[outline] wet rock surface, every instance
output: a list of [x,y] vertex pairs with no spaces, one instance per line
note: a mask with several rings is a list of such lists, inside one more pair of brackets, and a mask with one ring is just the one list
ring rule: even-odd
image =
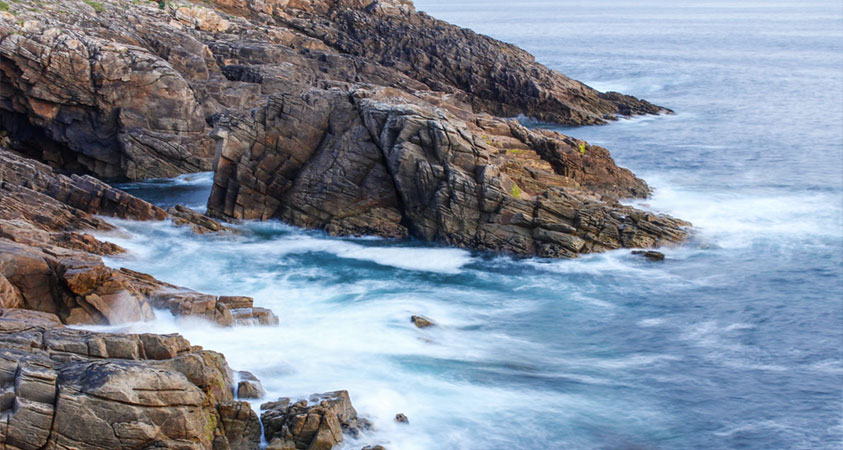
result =
[[427,328],[436,324],[430,319],[424,316],[415,315],[410,317],[410,321],[418,328]]
[[289,398],[282,398],[276,401],[261,404],[261,420],[264,426],[265,437],[268,443],[267,449],[276,450],[329,450],[343,441],[343,432],[355,437],[372,426],[366,419],[358,418],[347,391],[337,391],[321,394],[316,394],[305,400],[294,401]]
[[[159,281],[150,276],[125,269],[113,269],[104,265],[99,255],[111,255],[124,252],[119,246],[101,241],[86,232],[111,232],[115,228],[96,215],[136,220],[162,220],[173,216],[157,207],[88,176],[65,176],[42,164],[0,149],[0,307],[21,308],[54,313],[66,324],[112,324],[148,320],[154,317],[153,308],[166,309],[176,315],[201,317],[225,326],[240,323],[264,325],[277,324],[278,320],[269,310],[254,307],[250,297],[221,297],[204,294]],[[179,207],[176,212],[184,215],[176,217],[200,232],[223,231],[224,227],[214,220]]]
[[665,259],[665,255],[663,253],[655,251],[649,251],[637,250],[632,252],[632,254],[640,256],[652,261],[662,261]]

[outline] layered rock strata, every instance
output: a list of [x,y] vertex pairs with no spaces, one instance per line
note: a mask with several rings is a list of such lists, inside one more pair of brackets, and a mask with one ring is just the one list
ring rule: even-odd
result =
[[12,449],[67,448],[105,449],[177,448],[182,449],[258,449],[260,440],[260,422],[247,402],[235,401],[232,389],[232,373],[222,355],[192,345],[179,335],[128,334],[95,333],[64,328],[56,316],[41,312],[0,309],[0,447]]
[[209,169],[214,155],[208,127],[215,113],[259,106],[265,96],[298,85],[321,87],[365,82],[410,91],[434,91],[454,96],[479,111],[508,117],[523,114],[544,120],[572,124],[595,124],[623,115],[667,112],[645,101],[615,93],[604,94],[537,63],[531,55],[518,48],[435,19],[417,11],[407,0],[215,0],[204,2],[172,1],[161,10],[155,2],[122,0],[41,2],[34,0],[18,0],[0,18],[0,124],[31,154],[57,167],[107,178],[137,179],[168,176]]
[[350,90],[314,88],[271,96],[265,106],[249,114],[222,117],[217,126],[218,154],[214,185],[208,206],[210,214],[241,219],[280,219],[297,226],[322,229],[337,235],[373,234],[388,237],[414,237],[453,246],[544,257],[564,257],[625,247],[651,247],[680,242],[686,235],[687,222],[638,210],[618,203],[618,198],[647,196],[650,188],[628,170],[616,166],[606,149],[547,130],[529,130],[515,121],[479,114],[445,96],[408,94],[395,89],[358,87]]

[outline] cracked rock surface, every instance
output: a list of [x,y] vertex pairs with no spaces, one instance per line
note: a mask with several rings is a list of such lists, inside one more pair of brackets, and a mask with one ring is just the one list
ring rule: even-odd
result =
[[260,423],[248,403],[234,400],[232,392],[232,374],[222,355],[193,346],[179,335],[128,334],[97,333],[64,328],[56,316],[42,312],[0,309],[0,446],[9,449],[69,448],[103,449],[180,448],[258,449]]

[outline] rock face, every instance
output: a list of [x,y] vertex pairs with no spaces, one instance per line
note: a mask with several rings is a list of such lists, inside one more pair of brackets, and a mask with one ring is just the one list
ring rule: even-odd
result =
[[118,246],[97,240],[83,231],[108,231],[114,228],[92,213],[136,220],[160,220],[171,217],[203,233],[225,229],[215,221],[180,206],[173,216],[149,203],[113,188],[89,176],[64,176],[41,164],[0,149],[0,307],[21,308],[57,314],[65,324],[113,324],[132,321],[148,320],[154,317],[152,308],[168,309],[175,315],[201,317],[225,326],[236,323],[253,324],[275,324],[278,320],[269,310],[253,307],[251,297],[221,297],[203,294],[159,281],[150,276],[125,269],[116,270],[105,266],[98,255],[109,255],[123,252]]
[[652,215],[617,203],[619,197],[645,197],[649,192],[648,186],[629,171],[616,166],[606,150],[550,131],[532,131],[515,122],[476,114],[446,97],[429,95],[423,97],[388,88],[311,90],[271,96],[266,105],[249,115],[222,118],[217,126],[218,158],[214,186],[208,206],[210,214],[245,219],[280,219],[297,226],[323,229],[335,235],[373,234],[390,237],[410,236],[454,246],[548,257],[566,257],[624,247],[651,247],[683,240],[685,222],[668,217]]
[[95,333],[63,328],[55,316],[41,312],[0,309],[0,446],[12,449],[72,448],[111,449],[117,448],[258,449],[260,440],[260,422],[247,403],[233,401],[231,372],[221,354],[194,347],[180,335],[124,334]]
[[[567,124],[596,124],[623,115],[665,112],[663,108],[617,93],[600,93],[539,64],[523,50],[418,13],[409,0],[210,0],[201,4],[177,0],[160,9],[153,3],[104,0],[97,9],[77,0],[47,3],[22,0],[9,7],[16,20],[0,19],[0,120],[13,146],[58,168],[105,177],[134,179],[208,169],[214,159],[215,185],[207,210],[214,216],[238,219],[277,219],[339,235],[358,234],[416,238],[467,248],[556,257],[623,247],[649,247],[683,239],[682,222],[622,207],[616,199],[649,195],[648,186],[628,171],[617,167],[604,149],[549,131],[532,130],[494,116],[524,115]],[[169,213],[180,223],[192,214],[174,209]]]
[[367,83],[409,91],[433,91],[449,95],[481,112],[510,117],[523,114],[544,120],[573,124],[603,123],[619,114],[648,114],[668,111],[641,100],[615,93],[603,94],[536,63],[533,57],[521,49],[446,23],[416,11],[408,0],[211,0],[203,2],[172,1],[161,10],[155,2],[114,0],[100,2],[17,0],[0,19],[0,125],[21,150],[58,168],[110,178],[136,179],[168,176],[209,169],[214,155],[209,126],[218,112],[243,111],[263,103],[266,95],[289,90],[292,85],[320,87]]
[[546,121],[573,124],[589,124],[602,123],[618,114],[656,114],[667,110],[635,98],[616,93],[604,94],[537,63],[532,55],[519,48],[416,12],[410,0],[314,0],[305,2],[266,2],[277,4],[271,13],[276,21],[323,43],[331,49],[391,68],[424,85],[424,89],[458,96],[478,111],[506,117],[524,114]]
[[88,33],[75,33],[37,22],[27,22],[19,35],[7,27],[0,28],[0,85],[0,120],[5,128],[19,138],[32,155],[57,167],[107,178],[139,178],[173,176],[186,172],[210,169],[212,152],[202,111],[188,82],[165,61],[145,49],[97,37]]
[[343,431],[356,437],[362,430],[368,429],[371,425],[366,419],[358,418],[347,391],[337,391],[312,396],[307,400],[303,400],[293,403],[290,398],[284,398],[261,405],[261,420],[264,426],[265,437],[268,443],[267,450],[329,450],[343,441]]

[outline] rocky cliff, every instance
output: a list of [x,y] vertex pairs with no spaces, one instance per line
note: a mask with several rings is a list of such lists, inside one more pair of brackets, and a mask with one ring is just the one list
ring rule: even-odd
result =
[[454,246],[546,257],[566,257],[624,247],[650,247],[684,240],[686,222],[668,217],[651,215],[619,204],[617,197],[646,197],[650,188],[628,170],[616,167],[607,150],[548,131],[532,131],[513,121],[475,114],[441,96],[408,94],[391,88],[315,89],[271,96],[265,106],[246,115],[222,117],[217,128],[219,151],[214,187],[209,203],[209,211],[222,216],[250,219],[278,218],[298,226],[321,229],[340,235],[410,236]]
[[614,163],[606,150],[556,133],[528,129],[505,117],[521,115],[568,124],[598,124],[621,115],[660,113],[668,110],[622,94],[598,92],[539,64],[523,50],[418,13],[408,0],[226,0],[157,2],[117,0],[41,2],[19,0],[0,19],[0,122],[11,146],[58,169],[105,178],[139,179],[215,168],[216,175],[208,212],[223,218],[280,219],[296,225],[323,229],[334,234],[373,234],[392,237],[409,236],[462,247],[556,257],[623,247],[649,247],[682,240],[684,221],[650,215],[618,204],[618,198],[648,196],[648,185]]
[[[528,128],[511,118],[520,115],[568,125],[600,124],[623,115],[664,113],[668,110],[620,93],[601,93],[541,65],[523,50],[418,13],[409,0],[224,0],[153,2],[142,0],[17,0],[0,6],[0,447],[12,449],[63,448],[258,448],[262,431],[257,413],[234,395],[258,399],[263,394],[254,377],[243,376],[236,387],[223,356],[194,346],[178,335],[92,333],[64,326],[149,321],[157,310],[205,319],[220,326],[278,324],[273,312],[254,306],[251,298],[205,294],[157,280],[149,275],[105,266],[101,257],[125,251],[90,234],[114,232],[106,217],[145,221],[169,220],[199,233],[237,232],[211,218],[277,220],[338,235],[369,235],[421,239],[459,247],[545,257],[567,257],[625,247],[653,247],[683,241],[688,223],[622,205],[620,199],[647,197],[650,187],[628,170],[617,166],[606,149],[552,131]],[[263,404],[263,436],[272,449],[331,449],[347,436],[364,432],[371,424],[356,415],[347,392],[339,391],[297,400],[285,398]],[[165,211],[101,181],[163,177],[213,169],[215,173],[207,216],[178,205]]]

